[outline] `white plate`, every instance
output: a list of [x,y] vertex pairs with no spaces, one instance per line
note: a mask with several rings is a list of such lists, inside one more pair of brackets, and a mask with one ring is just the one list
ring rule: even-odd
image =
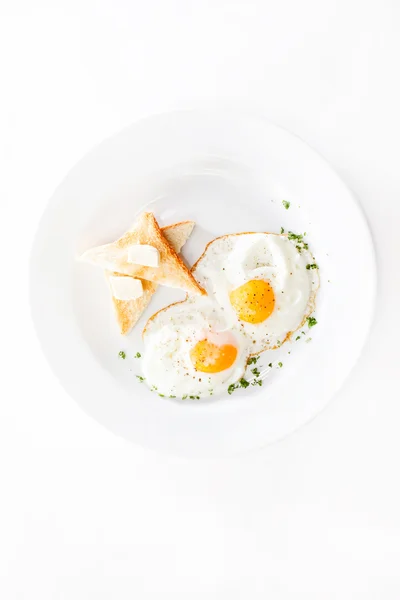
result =
[[[320,412],[343,383],[361,352],[372,319],[376,282],[375,260],[369,229],[353,196],[327,163],[299,139],[261,119],[235,112],[190,111],[158,115],[137,123],[96,147],[74,168],[54,194],[40,224],[32,254],[31,273],[31,302],[34,321],[47,359],[67,391],[77,400],[84,410],[114,432],[147,447],[181,455],[204,456],[229,455],[271,443],[289,434]],[[136,379],[141,367],[133,355],[142,348],[141,331],[147,318],[160,307],[183,296],[179,291],[160,288],[137,327],[126,339],[119,336],[112,312],[108,289],[101,269],[75,261],[77,255],[88,248],[116,239],[144,208],[153,210],[162,225],[193,218],[198,224],[183,251],[188,263],[196,260],[209,240],[222,234],[243,231],[280,231],[280,227],[304,233],[320,267],[321,284],[315,315],[319,324],[305,333],[300,341],[284,344],[281,349],[262,358],[264,367],[272,360],[274,365],[262,388],[250,388],[222,398],[203,401],[177,401],[158,397]],[[127,352],[125,361],[118,357],[119,350]],[[283,208],[282,200],[290,201],[290,209]]]

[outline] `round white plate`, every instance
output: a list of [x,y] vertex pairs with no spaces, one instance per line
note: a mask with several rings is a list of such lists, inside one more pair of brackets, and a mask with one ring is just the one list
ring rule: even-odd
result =
[[[299,139],[261,119],[236,112],[216,111],[187,111],[155,116],[137,123],[96,147],[72,170],[54,194],[43,217],[34,244],[31,266],[31,302],[34,322],[47,359],[67,391],[87,413],[119,435],[147,447],[181,455],[202,456],[231,455],[271,443],[291,433],[322,410],[343,383],[361,352],[372,319],[376,282],[374,253],[368,226],[352,194],[323,159]],[[113,315],[108,287],[101,269],[76,261],[76,257],[87,248],[112,241],[121,235],[144,208],[153,210],[161,225],[191,218],[198,224],[182,253],[189,264],[197,260],[209,240],[224,234],[243,231],[280,231],[281,226],[297,233],[307,232],[307,240],[320,268],[321,283],[315,315],[319,324],[309,330],[306,326],[300,340],[284,344],[279,350],[264,354],[259,362],[265,367],[274,362],[262,387],[252,387],[212,400],[182,401],[160,398],[135,377],[140,373],[140,361],[133,356],[142,349],[141,332],[148,317],[161,307],[184,296],[181,292],[160,287],[136,328],[125,338],[120,336]],[[117,355],[121,349],[127,354],[124,361]],[[285,209],[282,200],[290,202],[290,209]]]

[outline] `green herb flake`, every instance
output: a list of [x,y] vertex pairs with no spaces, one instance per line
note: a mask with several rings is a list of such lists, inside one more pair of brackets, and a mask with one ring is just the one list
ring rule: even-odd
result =
[[314,269],[318,269],[318,265],[315,263],[311,263],[313,264],[307,264],[306,267],[307,270]]
[[161,397],[165,397],[165,395],[160,393],[158,395]]
[[308,326],[309,328],[314,327],[317,323],[317,321],[315,317],[308,317],[307,320]]
[[269,363],[268,366],[270,368],[272,368],[273,364],[271,363]]
[[262,386],[263,384],[263,383],[262,379],[255,379],[252,383],[253,386],[257,385]]
[[304,240],[304,238],[305,232],[303,236],[303,234],[297,234],[291,231],[288,231],[288,239],[295,242],[296,244],[296,248],[299,252],[300,253],[304,250],[308,250],[309,246]]
[[285,209],[288,210],[290,206],[290,202],[289,202],[285,200],[283,200],[282,203]]
[[188,398],[188,395],[184,395],[182,398],[182,400],[184,400]]
[[121,350],[118,355],[120,358],[124,359],[126,358],[126,354],[125,352]]
[[257,361],[259,360],[260,356],[255,356],[257,357],[252,357],[248,358],[247,365],[256,364]]
[[280,232],[282,234],[284,234],[285,231],[283,227],[281,227]]
[[228,388],[228,393],[231,395],[236,389],[241,388],[247,388],[250,384],[250,382],[243,378],[241,378],[238,382],[237,384],[230,384]]
[[299,341],[297,340],[301,339],[301,336],[297,336],[295,340],[295,341]]
[[303,241],[303,235],[301,234],[295,234],[294,232],[290,231],[288,231],[288,239],[291,240],[295,240],[301,242]]
[[252,375],[253,373],[257,378],[260,374],[260,371],[256,368],[255,368],[251,370]]
[[134,357],[135,358],[141,358],[141,355],[138,351]]
[[188,397],[191,399],[195,399],[199,400],[200,398],[200,396],[199,396],[192,395]]
[[279,369],[280,368],[284,367],[283,366],[283,363],[282,362],[278,362]]
[[136,375],[136,378],[141,382],[145,381],[145,378],[139,375]]

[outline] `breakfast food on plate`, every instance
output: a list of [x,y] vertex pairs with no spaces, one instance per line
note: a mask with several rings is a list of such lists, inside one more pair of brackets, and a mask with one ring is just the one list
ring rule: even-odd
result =
[[277,348],[297,329],[301,327],[314,309],[315,296],[319,283],[318,271],[310,267],[314,262],[302,235],[288,234],[244,233],[223,236],[211,242],[191,271],[208,293],[206,297],[189,297],[184,301],[170,305],[150,318],[143,332],[145,348],[142,366],[146,383],[163,395],[185,397],[209,396],[221,392],[242,378],[249,357],[264,350]]
[[192,269],[193,274],[209,295],[223,310],[230,327],[238,324],[252,343],[251,353],[255,354],[281,345],[290,334],[302,325],[314,309],[315,296],[319,283],[318,271],[307,269],[307,264],[314,263],[303,236],[265,233],[240,233],[217,238],[208,244],[203,254]]
[[[137,322],[150,301],[158,286],[154,282],[135,278],[115,272],[106,271],[106,277],[110,285],[116,318],[122,335],[126,335]],[[174,250],[177,254],[190,236],[195,225],[194,221],[186,221],[174,224],[161,229],[163,236]],[[141,294],[134,296],[135,290],[131,288],[136,285],[141,284]]]
[[191,294],[205,294],[204,290],[198,283],[190,271],[164,236],[153,214],[145,211],[139,217],[130,230],[128,231],[116,242],[93,248],[82,255],[80,259],[100,266],[107,270],[175,288],[180,288]]
[[[241,387],[262,384],[263,373],[254,365],[258,354],[266,350],[276,350],[307,321],[310,328],[317,320],[310,316],[315,307],[315,299],[319,284],[318,267],[303,236],[281,230],[281,234],[248,232],[224,235],[210,242],[190,271],[177,255],[193,230],[194,221],[185,221],[160,229],[153,214],[144,211],[130,229],[116,242],[94,248],[84,253],[81,259],[103,267],[109,284],[118,325],[122,334],[128,333],[138,320],[149,303],[159,284],[182,289],[187,292],[186,299],[163,308],[149,319],[143,331],[144,351],[142,361],[143,376],[137,376],[161,396],[198,398],[210,396]],[[244,378],[247,366],[252,364],[252,381]]]

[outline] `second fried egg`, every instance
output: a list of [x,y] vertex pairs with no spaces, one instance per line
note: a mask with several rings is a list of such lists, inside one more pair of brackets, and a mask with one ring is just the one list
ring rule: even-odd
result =
[[226,391],[229,385],[235,383],[243,376],[250,351],[249,341],[240,329],[230,328],[221,309],[208,297],[194,297],[171,305],[152,316],[147,323],[143,333],[145,351],[142,363],[143,374],[147,385],[152,389],[162,395],[183,398],[209,396]]
[[300,236],[263,233],[243,233],[223,236],[212,241],[193,268],[193,274],[209,295],[222,310],[229,328],[239,327],[251,342],[251,353],[255,354],[278,346],[284,342],[290,334],[301,326],[314,309],[314,297],[319,284],[318,270],[306,268],[314,261],[310,252]]

